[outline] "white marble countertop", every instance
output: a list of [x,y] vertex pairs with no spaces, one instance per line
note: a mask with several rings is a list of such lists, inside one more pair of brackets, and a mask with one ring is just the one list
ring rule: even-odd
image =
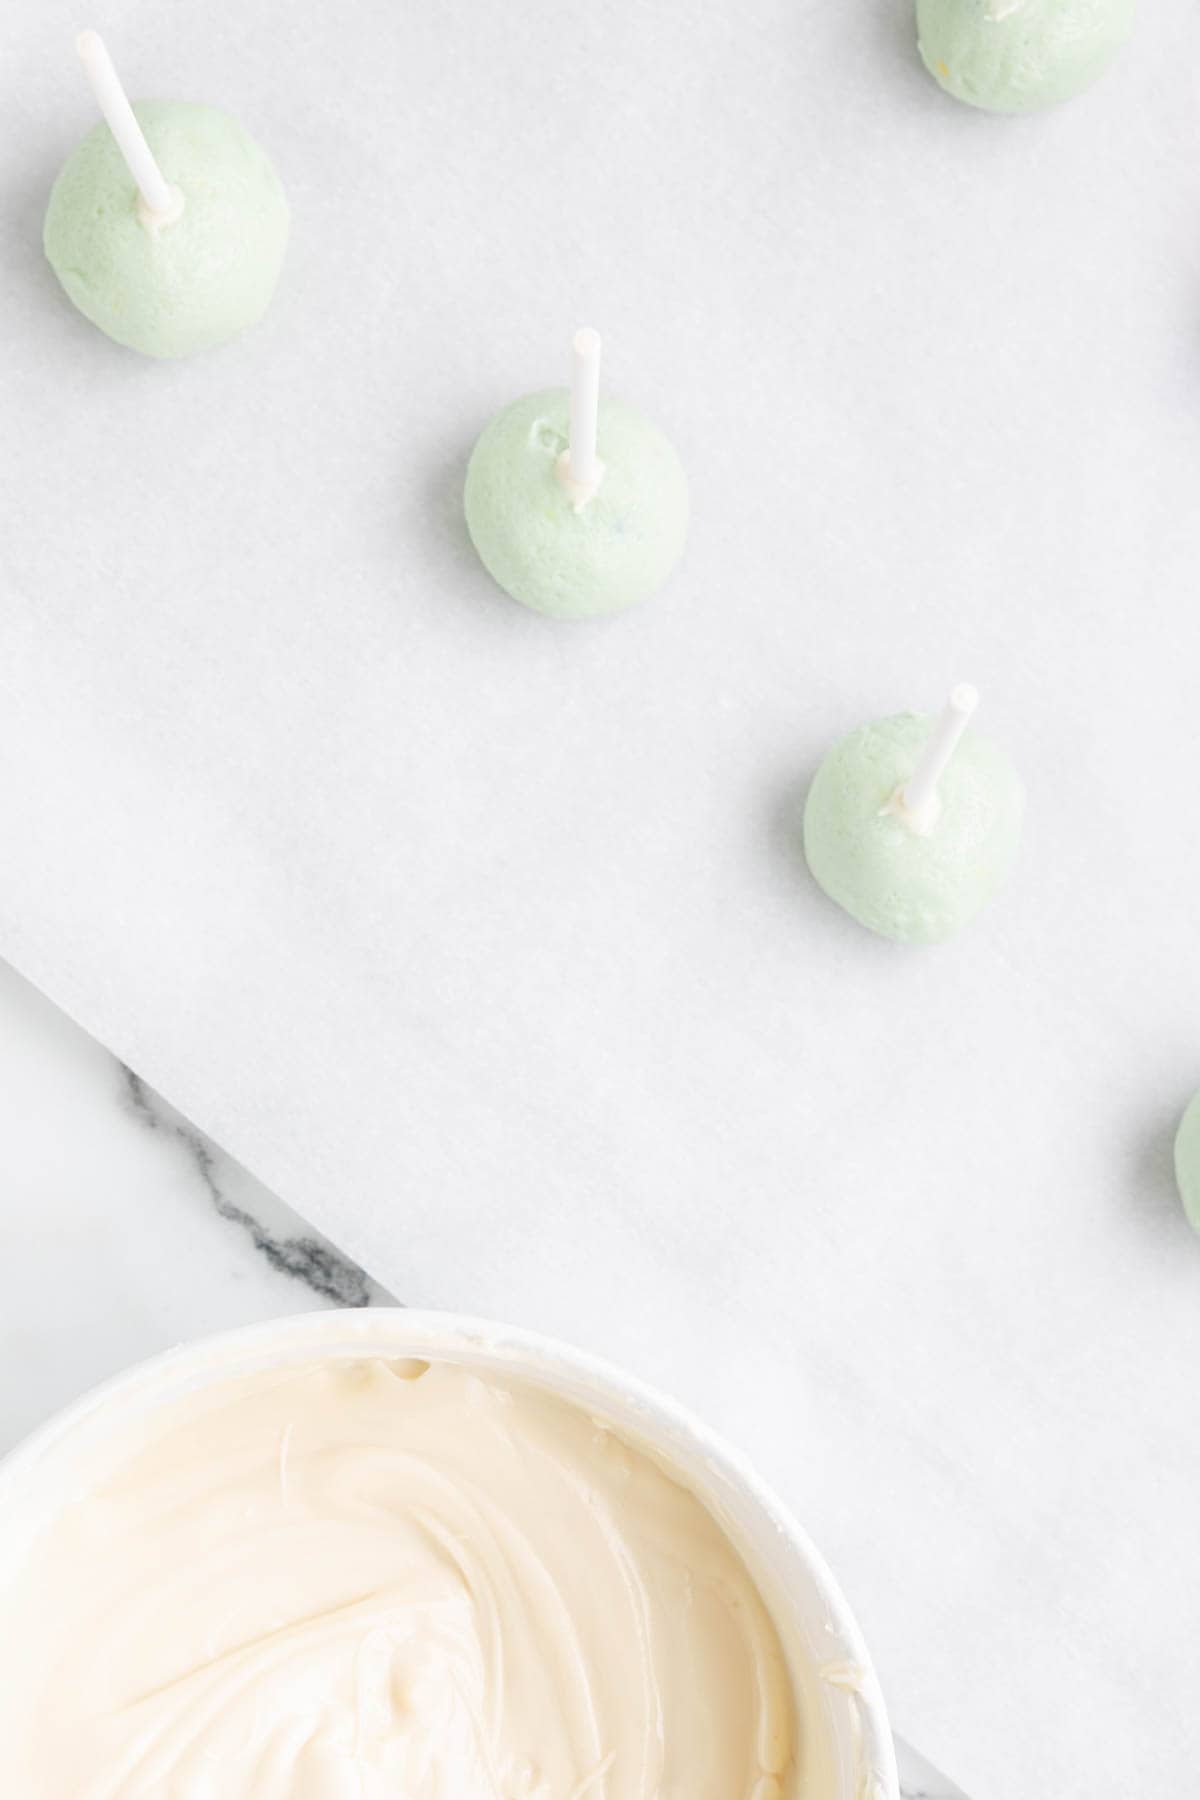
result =
[[[2,1175],[6,1197],[0,1247],[9,1280],[0,1323],[0,1358],[7,1377],[0,1385],[0,1455],[51,1412],[109,1374],[185,1339],[256,1320],[322,1306],[386,1304],[393,1298],[293,1212],[12,971],[0,963],[0,1081],[8,1104]],[[962,1800],[959,1791],[901,1743],[904,1800]]]

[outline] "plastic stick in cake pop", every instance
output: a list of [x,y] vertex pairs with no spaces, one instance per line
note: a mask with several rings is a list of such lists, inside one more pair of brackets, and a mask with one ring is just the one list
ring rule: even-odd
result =
[[941,808],[939,784],[978,705],[979,697],[977,690],[969,684],[959,684],[954,688],[925,746],[917,766],[908,780],[896,792],[889,803],[889,808],[905,819],[912,829],[924,836],[935,827]]
[[104,42],[95,30],[87,30],[77,38],[77,48],[94,95],[140,193],[143,206],[151,221],[161,225],[177,219],[183,210],[184,196],[166,181],[141,128]]
[[581,511],[596,494],[604,474],[604,466],[597,452],[601,339],[597,330],[584,327],[575,332],[572,345],[568,447],[558,458],[557,471],[577,511]]

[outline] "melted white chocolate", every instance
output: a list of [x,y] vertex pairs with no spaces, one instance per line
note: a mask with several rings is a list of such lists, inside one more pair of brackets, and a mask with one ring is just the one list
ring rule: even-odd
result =
[[498,1387],[457,1366],[365,1361],[321,1363],[226,1381],[169,1410],[147,1441],[50,1521],[0,1605],[5,1677],[0,1692],[6,1792],[36,1800],[776,1800],[795,1795],[795,1706],[778,1638],[749,1572],[711,1513],[656,1462],[573,1408],[528,1386]]

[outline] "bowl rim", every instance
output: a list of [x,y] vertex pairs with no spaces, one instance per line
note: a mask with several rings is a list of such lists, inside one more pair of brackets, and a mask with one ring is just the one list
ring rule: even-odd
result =
[[116,1401],[152,1400],[157,1391],[196,1386],[221,1377],[245,1359],[276,1350],[284,1360],[298,1360],[307,1353],[350,1355],[388,1346],[392,1352],[450,1360],[465,1353],[499,1362],[543,1361],[654,1421],[689,1445],[714,1475],[742,1493],[784,1538],[806,1568],[839,1645],[857,1670],[843,1697],[854,1704],[853,1729],[860,1777],[855,1800],[901,1800],[894,1742],[878,1678],[861,1629],[829,1564],[789,1507],[756,1471],[750,1459],[684,1404],[605,1357],[536,1330],[448,1310],[373,1306],[358,1309],[334,1308],[283,1315],[191,1339],[116,1371],[56,1411],[0,1457],[0,1504],[57,1447]]

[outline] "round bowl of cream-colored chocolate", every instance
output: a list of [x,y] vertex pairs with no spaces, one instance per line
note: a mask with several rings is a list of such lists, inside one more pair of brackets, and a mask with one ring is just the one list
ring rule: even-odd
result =
[[0,1698],[8,1789],[96,1800],[667,1800],[895,1800],[899,1786],[884,1708],[864,1643],[832,1576],[802,1530],[742,1459],[673,1403],[591,1356],[531,1333],[454,1316],[392,1310],[311,1314],[187,1345],[112,1380],[49,1422],[0,1464],[0,1632],[8,1649]]

